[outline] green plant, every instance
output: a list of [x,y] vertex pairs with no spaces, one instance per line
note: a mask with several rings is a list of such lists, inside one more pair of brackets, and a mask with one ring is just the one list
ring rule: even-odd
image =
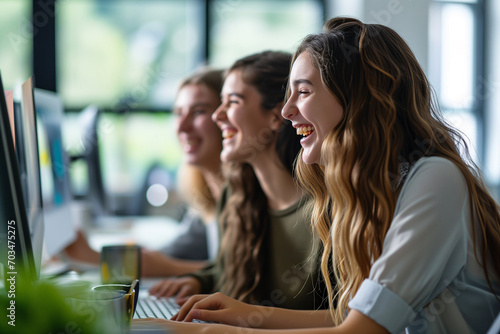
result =
[[6,277],[6,287],[5,292],[0,293],[0,333],[39,334],[58,334],[65,333],[78,334],[95,333],[100,332],[95,329],[95,320],[87,316],[78,314],[72,309],[67,299],[64,298],[60,290],[50,281],[33,283],[22,280],[19,275],[8,281],[9,277]]

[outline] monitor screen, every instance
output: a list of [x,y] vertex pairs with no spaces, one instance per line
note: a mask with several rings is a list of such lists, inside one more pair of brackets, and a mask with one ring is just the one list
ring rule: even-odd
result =
[[18,167],[9,120],[2,81],[0,76],[0,185],[0,235],[0,284],[2,284],[12,277],[22,273],[26,274],[25,278],[34,280],[38,278],[34,262],[32,247],[24,199],[22,194],[20,178]]
[[49,258],[58,253],[66,246],[76,238],[76,229],[72,221],[72,198],[69,181],[70,164],[62,142],[62,128],[61,123],[64,117],[63,105],[58,95],[53,92],[35,88],[34,93],[37,118],[37,134],[40,164],[41,186],[45,226],[44,247],[45,253],[44,258]]

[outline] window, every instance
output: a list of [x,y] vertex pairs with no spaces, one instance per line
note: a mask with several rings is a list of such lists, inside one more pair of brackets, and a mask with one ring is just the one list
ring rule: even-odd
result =
[[146,107],[150,109],[164,109],[172,104],[178,81],[201,62],[202,50],[199,43],[203,37],[198,1],[160,1],[154,0],[130,1],[65,0],[57,3],[57,63],[58,89],[67,108],[81,108],[91,103],[110,109],[117,108],[138,109]]
[[31,0],[2,0],[0,3],[0,30],[2,33],[0,36],[0,68],[6,89],[13,89],[15,85],[23,82],[31,76],[32,72],[31,60],[32,50],[32,35],[33,29],[31,25]]
[[[186,75],[205,62],[215,67],[227,67],[237,58],[266,49],[272,49],[293,52],[300,40],[308,34],[321,31],[324,9],[321,2],[316,0],[270,1],[216,0],[210,1],[192,0],[184,1],[172,0],[168,1],[150,0],[139,1],[125,0],[65,0],[57,3],[56,36],[58,90],[69,109],[80,109],[91,103],[110,109],[168,109],[172,104],[178,82]],[[208,47],[204,37],[208,35]],[[205,26],[206,16],[209,22]],[[204,9],[209,8],[209,15]],[[205,31],[207,25],[210,31]]]
[[158,113],[136,112],[124,115],[113,113],[103,113],[101,124],[108,124],[107,130],[100,133],[100,146],[101,150],[103,175],[106,189],[112,193],[119,194],[124,194],[136,191],[141,185],[144,180],[143,172],[155,164],[159,164],[172,173],[173,177],[181,159],[181,151],[177,139],[175,129],[175,118],[174,114]]
[[295,1],[263,0],[254,1],[232,0],[217,0],[211,2],[212,10],[210,30],[210,63],[219,67],[228,67],[237,59],[247,55],[268,49],[293,52],[304,37],[309,34],[320,32],[323,24],[323,9],[320,2],[312,0]]
[[[175,116],[170,113],[157,113],[140,110],[122,114],[111,112],[103,112],[99,118],[97,131],[98,139],[98,152],[100,159],[100,174],[109,203],[108,210],[113,213],[125,213],[138,214],[136,209],[130,207],[137,203],[136,196],[145,190],[146,178],[155,166],[161,171],[161,180],[156,181],[168,192],[175,190],[176,184],[175,178],[177,170],[182,158],[180,147],[176,138],[175,125]],[[70,113],[66,119],[64,130],[65,148],[71,156],[78,156],[83,153],[84,138],[79,121],[79,113]],[[73,163],[71,170],[71,178],[73,193],[78,196],[83,196],[92,191],[88,187],[96,184],[89,181],[86,163],[80,160]]]
[[430,44],[430,79],[437,93],[441,109],[449,122],[465,134],[469,142],[470,152],[475,162],[481,165],[484,158],[483,153],[482,121],[483,117],[482,112],[481,100],[477,95],[477,90],[484,80],[481,71],[482,54],[478,14],[478,2],[473,0],[451,1],[441,0],[434,2],[431,6],[430,34],[429,38]]

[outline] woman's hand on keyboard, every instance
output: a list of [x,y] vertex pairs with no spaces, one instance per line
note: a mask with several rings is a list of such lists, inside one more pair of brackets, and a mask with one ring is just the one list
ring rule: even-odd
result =
[[201,293],[201,284],[196,278],[187,276],[189,277],[172,278],[161,281],[149,289],[149,294],[159,297],[172,297],[176,295],[177,302],[180,303],[185,301],[186,297],[196,294]]
[[211,322],[215,322],[242,327],[258,327],[263,324],[257,324],[251,319],[255,319],[267,316],[265,311],[257,306],[244,303],[231,298],[221,293],[217,293],[210,295],[197,295],[193,296],[186,301],[179,311],[171,320],[189,322],[195,319]]

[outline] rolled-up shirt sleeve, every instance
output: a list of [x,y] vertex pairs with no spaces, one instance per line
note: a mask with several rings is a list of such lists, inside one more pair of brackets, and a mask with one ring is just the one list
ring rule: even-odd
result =
[[400,193],[393,220],[384,241],[382,254],[373,264],[368,278],[363,283],[349,304],[349,308],[359,310],[394,334],[404,330],[413,314],[419,311],[448,286],[465,266],[467,255],[467,225],[470,215],[467,186],[462,173],[452,162],[443,158],[434,157],[422,159],[414,165]]

